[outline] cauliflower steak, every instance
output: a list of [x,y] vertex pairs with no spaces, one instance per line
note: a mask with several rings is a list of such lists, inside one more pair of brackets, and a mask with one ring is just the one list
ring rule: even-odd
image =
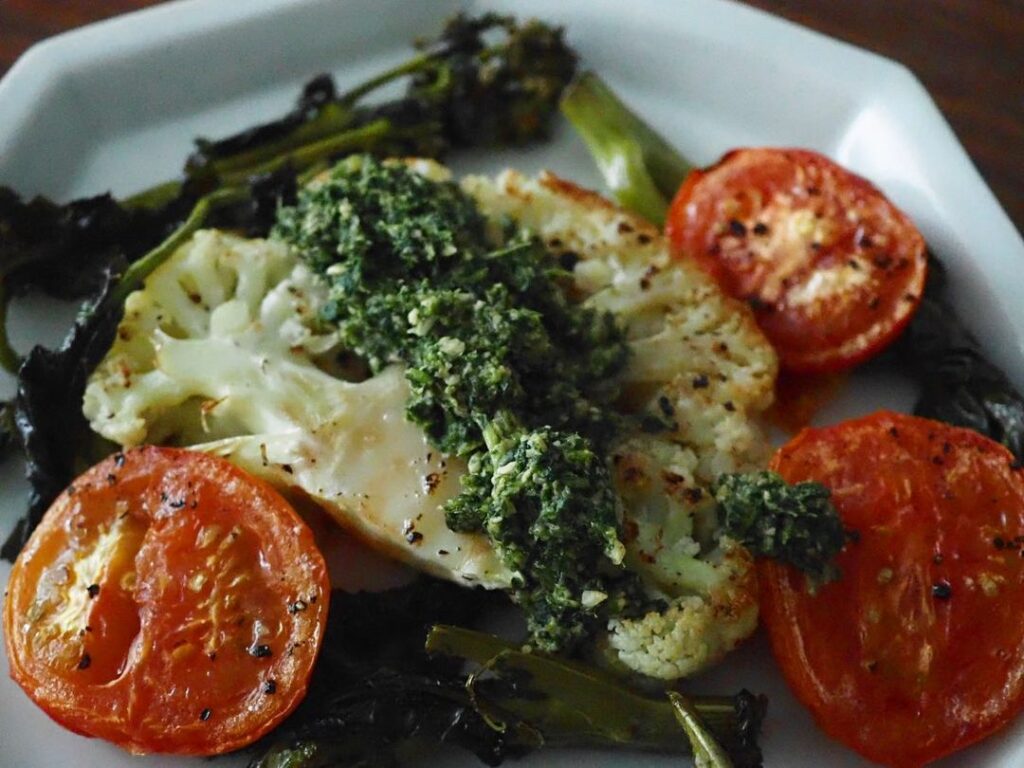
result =
[[[345,526],[396,557],[429,573],[490,588],[508,588],[512,575],[483,535],[453,532],[447,528],[441,505],[458,494],[465,462],[433,451],[424,432],[404,418],[408,388],[400,366],[390,366],[369,377],[341,357],[337,335],[317,321],[327,291],[287,247],[272,241],[250,240],[203,230],[154,273],[128,300],[116,341],[87,388],[83,409],[94,430],[122,445],[164,441],[219,453],[288,492],[311,498]],[[611,619],[597,646],[612,665],[657,678],[674,680],[717,661],[755,628],[757,611],[752,559],[746,550],[718,534],[712,485],[719,474],[763,467],[767,451],[757,416],[770,404],[776,369],[774,354],[743,305],[727,297],[697,267],[671,258],[660,232],[595,195],[547,173],[531,180],[509,170],[495,179],[469,177],[461,185],[496,229],[509,219],[537,236],[572,269],[571,293],[587,305],[612,312],[625,332],[630,353],[618,408],[637,417],[611,448],[609,460],[619,507],[626,565],[639,574],[657,606],[643,615]],[[419,161],[416,170],[438,179],[447,174],[439,165]]]

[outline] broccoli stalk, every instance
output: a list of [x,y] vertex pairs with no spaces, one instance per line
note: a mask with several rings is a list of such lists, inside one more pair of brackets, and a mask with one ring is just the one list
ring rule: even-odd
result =
[[699,703],[691,700],[676,691],[668,691],[668,697],[677,720],[688,736],[694,755],[696,768],[735,768],[734,762],[718,742],[705,723],[700,713]]
[[591,72],[584,72],[570,84],[562,97],[560,108],[586,143],[612,193],[624,207],[638,213],[660,227],[664,222],[668,204],[692,166],[670,145],[641,119],[634,114],[598,76]]
[[716,481],[715,496],[720,512],[720,523],[726,533],[746,546],[756,555],[773,559],[795,566],[818,583],[838,578],[838,571],[832,561],[845,544],[846,536],[837,511],[831,502],[830,491],[820,483],[803,482],[790,485],[777,473],[766,471],[749,474],[724,474]]

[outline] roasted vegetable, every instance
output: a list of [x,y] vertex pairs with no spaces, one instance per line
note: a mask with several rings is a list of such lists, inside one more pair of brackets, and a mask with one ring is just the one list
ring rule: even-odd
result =
[[777,473],[765,471],[760,473],[722,475],[716,483],[715,498],[720,510],[720,522],[727,534],[743,544],[756,555],[793,565],[817,581],[830,580],[838,576],[832,561],[845,544],[846,536],[828,489],[819,483],[805,482],[789,485]]
[[517,754],[515,748],[506,748],[503,737],[484,722],[467,700],[460,661],[428,657],[423,646],[432,621],[475,623],[483,612],[505,606],[502,594],[468,589],[432,579],[422,579],[406,586],[379,593],[347,593],[337,590],[332,594],[323,646],[306,699],[288,721],[257,745],[251,768],[322,768],[326,766],[384,766],[394,764],[394,750],[414,738],[421,743],[450,744],[466,748],[492,764],[503,756]]
[[978,341],[962,322],[949,300],[946,270],[935,257],[931,255],[928,280],[919,310],[897,346],[891,359],[910,373],[922,389],[914,411],[918,415],[973,429],[1003,444],[1020,460],[1024,460],[1024,398],[1007,375],[988,359]]
[[143,284],[146,277],[169,257],[212,214],[236,204],[247,197],[244,190],[223,190],[200,199],[179,228],[169,237],[129,266],[120,260],[108,265],[104,287],[98,297],[83,307],[74,325],[58,350],[36,346],[19,369],[18,389],[14,402],[14,421],[25,453],[30,490],[28,508],[0,550],[0,557],[13,561],[50,504],[75,476],[111,451],[115,447],[91,432],[82,411],[82,398],[89,375],[108,352],[123,314],[125,297]]
[[[483,533],[452,532],[445,523],[444,504],[459,494],[461,481],[478,479],[484,503],[464,505],[467,526],[482,526],[479,510],[493,511],[493,471],[482,464],[469,476],[467,462],[436,450],[422,428],[404,418],[411,387],[401,366],[391,364],[374,375],[345,352],[339,368],[339,328],[318,318],[334,316],[326,285],[282,243],[201,231],[126,301],[126,315],[110,352],[91,379],[83,402],[95,431],[123,445],[172,442],[214,452],[283,488],[300,488],[340,522],[419,570],[463,583],[509,590],[513,575]],[[717,534],[710,485],[722,471],[747,471],[766,462],[766,445],[752,416],[767,405],[774,369],[772,353],[747,316],[717,292],[701,271],[671,258],[649,226],[548,176],[534,181],[509,172],[496,181],[477,177],[463,182],[497,234],[512,220],[576,253],[575,273],[557,277],[572,300],[599,313],[613,309],[624,324],[631,355],[619,378],[635,400],[624,412],[609,414],[623,428],[602,456],[610,468],[623,519],[626,568],[639,574],[644,592],[630,601],[634,611],[593,632],[595,643],[583,650],[601,655],[619,670],[670,680],[689,675],[719,660],[755,629],[757,612],[753,560],[743,547]],[[537,480],[530,492],[550,484],[555,456],[529,455],[529,445],[503,427],[491,436],[494,447],[509,451],[526,471],[498,477],[502,498],[520,502],[520,484]],[[568,539],[593,516],[587,514],[545,532],[537,549]],[[527,259],[548,259],[545,251],[532,246],[504,256],[528,275],[537,269]],[[493,527],[507,527],[509,545],[521,538],[514,513],[502,507]],[[421,160],[412,166],[440,182],[448,179],[442,167]],[[586,598],[614,609],[618,595],[595,589]],[[562,456],[589,477],[592,459],[567,452]],[[424,357],[425,371],[443,358],[440,343]],[[580,494],[567,495],[563,511],[572,511]],[[474,383],[472,368],[460,386]]]
[[634,114],[594,72],[584,72],[572,82],[563,95],[561,109],[587,145],[611,192],[624,207],[641,215],[659,226],[663,224],[668,206],[682,181],[692,168],[686,160],[647,124]]
[[[540,747],[580,746],[682,753],[688,751],[686,736],[675,722],[669,701],[635,692],[601,671],[582,664],[519,651],[516,646],[494,636],[450,626],[434,626],[426,640],[429,657],[422,655],[424,625],[416,623],[431,611],[441,618],[461,610],[470,621],[480,609],[481,593],[424,581],[410,587],[372,596],[335,594],[330,615],[345,617],[329,626],[324,645],[325,658],[306,703],[281,730],[267,740],[249,768],[313,768],[397,765],[396,751],[414,744],[447,744],[467,749],[490,766]],[[722,744],[739,768],[753,768],[762,764],[757,739],[766,706],[765,699],[744,691],[733,697],[692,697],[691,702],[714,739]],[[373,667],[382,660],[372,649],[380,637],[396,638],[381,667]],[[350,637],[353,625],[363,626],[368,642]],[[411,606],[415,619],[409,620],[397,606]],[[467,676],[461,669],[468,660],[477,670]],[[372,603],[373,609],[364,615],[358,606]],[[348,611],[355,604],[355,619]]]
[[464,493],[446,505],[448,526],[459,532],[486,532],[512,576],[513,589],[525,613],[533,644],[548,651],[570,648],[589,636],[608,616],[620,613],[623,603],[612,598],[631,577],[620,568],[625,549],[618,539],[615,500],[608,468],[595,448],[608,439],[616,422],[608,403],[616,388],[608,385],[627,360],[624,342],[610,317],[569,303],[555,281],[559,265],[543,246],[521,232],[489,233],[474,201],[451,182],[433,181],[402,164],[385,164],[365,156],[347,159],[326,178],[300,193],[297,206],[282,209],[274,235],[285,241],[330,285],[330,299],[322,318],[338,326],[344,347],[366,359],[374,374],[390,363],[403,363],[410,390],[406,416],[424,429],[437,449],[469,460]]
[[694,703],[676,691],[668,691],[668,698],[671,703],[677,720],[684,729],[690,741],[695,760],[695,768],[734,768],[734,763],[704,723]]
[[9,450],[13,449],[18,439],[17,430],[14,416],[15,410],[13,401],[0,402],[0,459],[4,458]]
[[[297,184],[336,157],[354,152],[435,156],[447,148],[471,144],[518,143],[546,137],[562,88],[575,70],[575,56],[558,30],[534,21],[519,25],[512,18],[488,14],[476,19],[460,15],[449,21],[440,37],[407,62],[339,96],[329,76],[316,77],[306,86],[295,109],[283,118],[219,141],[198,140],[181,180],[167,182],[120,202],[106,194],[59,205],[40,197],[26,202],[10,189],[0,188],[0,365],[14,372],[22,361],[8,342],[5,310],[12,295],[35,289],[74,299],[99,289],[109,266],[113,274],[157,248],[177,231],[192,231],[187,218],[210,203],[210,195],[229,197],[206,222],[255,234],[266,234],[280,204],[293,202]],[[96,364],[105,335],[90,332],[96,327],[99,307],[114,309],[115,302],[94,300],[76,334],[90,333],[97,357],[85,363],[75,358],[84,342],[64,343],[63,352],[39,350],[23,378],[19,423],[33,432],[30,477],[34,485],[31,516],[39,513],[69,479],[78,441],[66,440],[63,426],[78,422],[58,417],[59,403],[70,404],[80,398],[85,375],[69,378],[71,369]],[[370,106],[363,99],[389,82],[412,75],[406,97]],[[73,386],[44,408],[42,377],[58,376],[58,369]],[[20,524],[3,556],[12,557],[18,540],[31,529]],[[485,102],[491,107],[487,121],[477,111]],[[127,284],[121,298],[137,286]],[[29,413],[29,401],[40,403]]]
[[[479,666],[466,682],[476,706],[492,724],[525,738],[539,746],[557,747],[578,746],[685,753],[689,748],[675,721],[672,704],[666,698],[641,694],[604,672],[587,665],[520,650],[493,636],[455,627],[435,626],[427,637],[427,650],[465,659]],[[767,705],[766,700],[745,690],[733,697],[691,697],[690,702],[711,734],[733,758],[738,766],[760,766],[762,758],[756,741]]]
[[[929,255],[927,279],[921,303],[906,329],[883,357],[889,364],[909,374],[921,388],[921,395],[914,409],[917,414],[973,429],[1007,446],[1019,459],[1024,460],[1024,397],[1006,374],[987,357],[979,343],[966,327],[949,300],[945,270],[934,255]],[[607,186],[624,206],[659,224],[664,222],[666,209],[691,168],[684,159],[633,112],[595,75],[589,72],[581,74],[566,90],[560,108],[586,142]],[[762,223],[764,235],[769,228]]]
[[[284,117],[220,140],[198,139],[182,179],[164,183],[119,202],[107,194],[59,205],[42,197],[25,202],[12,190],[0,187],[0,365],[13,372],[21,360],[8,342],[5,326],[7,300],[14,294],[37,288],[62,297],[78,298],[99,289],[103,268],[118,257],[131,262],[171,234],[201,197],[224,187],[253,186],[253,203],[231,222],[251,233],[265,233],[278,201],[293,195],[295,174],[326,166],[333,159],[354,152],[371,152],[381,155],[437,157],[449,148],[473,145],[518,144],[547,137],[562,89],[575,72],[575,54],[564,42],[562,31],[532,20],[519,25],[512,17],[485,14],[477,18],[459,15],[449,20],[438,39],[423,44],[417,56],[340,95],[329,75],[317,76],[306,85],[295,108]],[[366,97],[399,78],[411,78],[406,96],[379,104],[365,105]]]

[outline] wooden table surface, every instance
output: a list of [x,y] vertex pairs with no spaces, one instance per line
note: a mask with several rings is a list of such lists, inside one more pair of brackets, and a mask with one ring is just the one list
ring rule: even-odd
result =
[[[905,63],[915,72],[934,97],[974,161],[1019,230],[1024,231],[1024,0],[745,0],[750,4]],[[0,0],[0,74],[6,70],[23,50],[40,39],[83,24],[156,3],[162,0]]]

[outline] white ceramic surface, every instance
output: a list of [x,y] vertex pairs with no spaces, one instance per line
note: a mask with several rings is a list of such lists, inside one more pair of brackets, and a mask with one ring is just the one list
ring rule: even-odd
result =
[[[121,195],[176,175],[195,135],[221,135],[281,113],[290,106],[302,81],[321,71],[333,71],[341,83],[354,82],[407,54],[411,38],[437,29],[442,19],[457,7],[495,8],[564,23],[586,66],[596,69],[634,108],[696,162],[709,162],[732,146],[773,144],[811,147],[824,152],[876,182],[919,223],[932,246],[949,266],[960,310],[1019,384],[1024,384],[1024,304],[1015,296],[1024,262],[1024,244],[920,84],[900,65],[725,0],[567,0],[557,3],[532,0],[482,2],[370,0],[181,0],[54,38],[31,49],[0,82],[0,181],[25,193],[43,192],[59,199],[111,189]],[[787,691],[759,637],[716,670],[691,684],[691,690],[728,692],[743,687],[768,693],[771,703],[764,741],[767,766],[852,768],[867,764],[823,735]],[[163,757],[134,759],[106,744],[72,735],[50,722],[6,677],[0,674],[0,766],[7,768],[236,766],[245,762],[228,758],[212,763]],[[456,170],[493,171],[510,164],[530,172],[545,167],[594,187],[601,184],[581,142],[564,125],[553,142],[537,149],[458,158]],[[819,420],[827,422],[885,405],[906,408],[912,395],[896,378],[859,376]],[[941,765],[989,768],[1024,765],[1024,718],[1004,732]],[[16,307],[14,337],[21,350],[38,341],[54,342],[72,314],[45,301],[27,301]],[[522,763],[529,766],[672,766],[677,758],[564,752],[535,755]],[[21,510],[25,488],[17,461],[0,465],[0,534],[6,535]],[[475,760],[448,751],[430,765],[471,766]],[[0,375],[0,398],[13,391],[12,378]],[[1,564],[0,583],[6,582],[9,565]]]

